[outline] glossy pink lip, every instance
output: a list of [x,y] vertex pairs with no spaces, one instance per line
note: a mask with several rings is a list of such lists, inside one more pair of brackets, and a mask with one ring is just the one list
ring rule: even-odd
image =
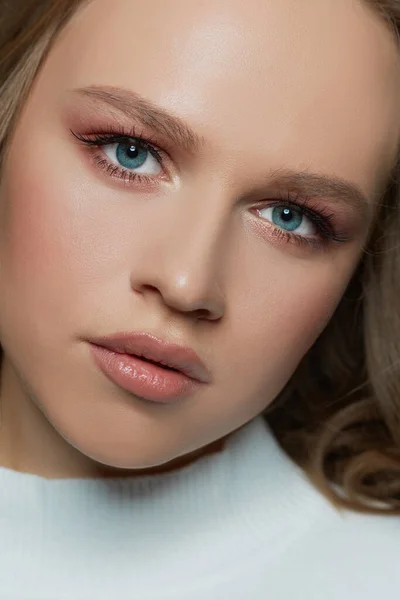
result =
[[103,338],[89,339],[92,355],[96,364],[106,377],[121,388],[140,398],[161,403],[171,403],[193,394],[202,384],[210,382],[210,376],[205,366],[193,350],[166,342],[146,333],[136,334],[119,334]]
[[93,344],[103,347],[116,353],[132,355],[157,363],[160,365],[179,371],[188,377],[203,383],[210,383],[210,375],[207,369],[196,353],[192,349],[164,341],[151,334],[139,332],[141,333],[124,333],[88,340]]

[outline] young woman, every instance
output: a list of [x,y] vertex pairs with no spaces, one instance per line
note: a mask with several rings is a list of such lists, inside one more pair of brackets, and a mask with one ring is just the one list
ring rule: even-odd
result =
[[1,344],[0,515],[0,598],[25,600],[136,599],[364,600],[396,596],[400,583],[398,566],[400,487],[400,202],[398,178],[400,127],[399,1],[296,0],[112,0],[0,0],[0,340]]

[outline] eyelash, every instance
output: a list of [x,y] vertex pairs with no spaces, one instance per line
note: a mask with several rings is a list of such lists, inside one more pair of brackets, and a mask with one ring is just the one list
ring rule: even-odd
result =
[[[157,160],[161,167],[163,167],[168,155],[150,140],[149,137],[145,138],[134,130],[129,133],[117,132],[113,129],[108,130],[104,129],[102,134],[92,134],[96,137],[89,137],[77,134],[71,130],[72,135],[85,146],[94,149],[99,149],[103,146],[114,144],[119,144],[134,143],[147,151]],[[118,166],[112,163],[105,157],[98,154],[94,153],[94,158],[97,166],[109,176],[118,178],[128,185],[135,183],[154,186],[154,177],[146,174],[133,172]]]
[[[265,204],[262,208],[275,207],[299,210],[309,219],[318,230],[318,237],[309,237],[289,232],[267,221],[273,228],[273,237],[280,242],[293,243],[301,247],[311,248],[317,250],[325,250],[330,243],[347,243],[350,239],[345,233],[338,230],[334,223],[336,217],[328,209],[312,207],[310,199],[301,197],[288,191],[279,195],[270,202]],[[145,137],[133,130],[128,133],[124,132],[118,132],[114,129],[103,129],[102,134],[93,134],[94,138],[76,134],[71,130],[72,135],[86,147],[100,150],[102,146],[113,144],[124,144],[133,142],[150,153],[159,163],[162,168],[169,155],[153,143],[149,136]],[[98,168],[105,172],[108,176],[118,178],[128,185],[135,183],[155,187],[154,176],[141,173],[136,173],[115,165],[104,156],[94,153],[94,159]]]
[[337,244],[349,242],[351,238],[335,224],[335,214],[330,212],[328,208],[313,207],[311,199],[301,197],[295,193],[289,191],[279,194],[272,202],[268,202],[261,208],[267,208],[272,206],[278,208],[287,208],[298,211],[300,210],[312,223],[318,230],[318,237],[309,237],[292,233],[271,224],[274,229],[273,235],[281,242],[293,243],[301,247],[305,247],[320,250],[326,249],[330,243],[337,243]]

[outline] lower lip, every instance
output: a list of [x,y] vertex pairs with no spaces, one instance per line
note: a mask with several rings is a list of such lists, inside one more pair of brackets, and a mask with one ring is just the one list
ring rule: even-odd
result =
[[193,394],[200,384],[182,373],[170,370],[131,355],[117,353],[100,346],[91,344],[91,350],[96,364],[105,375],[118,386],[132,394],[146,400],[162,403],[173,403]]

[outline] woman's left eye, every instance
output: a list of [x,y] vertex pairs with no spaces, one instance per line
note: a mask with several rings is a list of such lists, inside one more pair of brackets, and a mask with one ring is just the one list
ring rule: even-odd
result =
[[125,169],[139,174],[148,175],[158,175],[162,172],[162,167],[158,159],[145,144],[138,141],[133,140],[124,142],[106,144],[99,146],[112,163]]
[[259,209],[258,212],[259,216],[270,222],[274,225],[287,232],[302,236],[312,236],[317,234],[318,230],[315,224],[304,213],[299,207],[299,209],[292,207],[279,205],[281,206],[270,206],[264,209]]

